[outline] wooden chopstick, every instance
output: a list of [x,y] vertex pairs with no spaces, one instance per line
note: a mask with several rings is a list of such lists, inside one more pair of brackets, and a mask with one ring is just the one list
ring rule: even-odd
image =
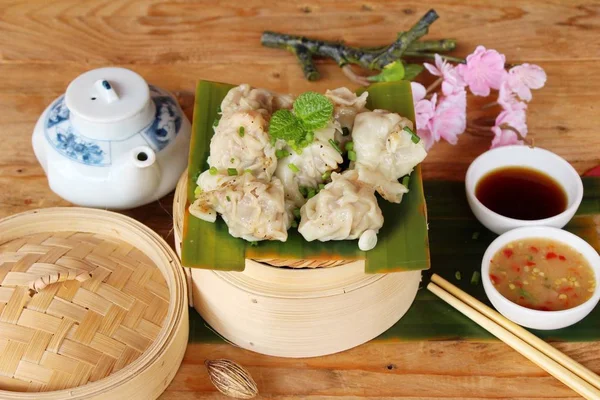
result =
[[511,321],[496,311],[487,306],[438,275],[434,274],[431,279],[435,283],[459,299],[523,340],[557,362],[565,367],[600,390],[600,377],[596,374],[571,358],[525,329]]
[[495,336],[520,353],[553,376],[578,393],[588,399],[600,399],[600,391],[589,383],[562,365],[552,359],[503,327],[432,282],[428,284],[427,288],[436,295]]

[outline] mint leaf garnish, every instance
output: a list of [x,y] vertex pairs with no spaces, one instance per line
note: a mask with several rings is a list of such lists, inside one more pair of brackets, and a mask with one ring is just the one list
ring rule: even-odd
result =
[[286,142],[293,141],[298,142],[304,138],[305,132],[299,119],[290,111],[286,109],[282,109],[273,113],[270,121],[269,130],[269,134],[272,138],[285,140]]
[[293,107],[295,114],[300,120],[302,124],[307,131],[313,131],[322,128],[331,120],[333,113],[333,104],[324,95],[313,92],[307,92],[300,95],[294,102]]

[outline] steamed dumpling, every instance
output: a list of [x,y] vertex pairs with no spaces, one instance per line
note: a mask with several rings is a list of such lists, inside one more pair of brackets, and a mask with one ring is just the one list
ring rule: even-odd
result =
[[358,114],[355,119],[353,132],[354,150],[356,154],[356,160],[354,167],[358,173],[359,179],[374,186],[378,193],[387,200],[394,203],[401,203],[402,195],[408,191],[398,180],[403,176],[411,173],[415,166],[421,162],[427,154],[422,141],[414,144],[411,134],[402,129],[405,127],[414,128],[411,121],[396,114],[381,110],[371,111]]
[[223,115],[236,112],[245,111],[256,111],[262,114],[265,119],[269,119],[273,112],[279,109],[291,109],[293,103],[294,97],[290,95],[283,95],[274,93],[265,89],[258,88],[254,88],[247,84],[242,84],[230,90],[221,103],[221,111]]
[[357,239],[366,231],[371,230],[377,233],[383,225],[384,219],[375,197],[373,187],[358,180],[358,173],[353,170],[348,170],[342,174],[332,173],[332,182],[326,185],[317,195],[310,199],[301,209],[301,219],[298,229],[299,233],[308,241],[318,240],[323,241],[336,240]]
[[228,227],[230,235],[250,241],[275,240],[287,241],[287,230],[292,223],[284,207],[284,197],[283,186],[277,178],[273,177],[269,183],[259,180],[250,173],[246,173],[240,176],[228,177],[230,176],[216,177],[212,180],[205,180],[201,183],[211,183],[217,187],[212,190],[203,191],[197,195],[196,201],[190,206],[189,210],[192,215],[209,222],[215,222],[217,213],[221,214]]
[[222,173],[226,173],[228,168],[234,168],[240,174],[247,170],[259,178],[269,180],[277,166],[276,149],[271,145],[267,129],[267,123],[261,114],[255,111],[241,111],[223,115],[210,142],[210,155],[207,160],[209,165],[216,168]]
[[[298,187],[317,188],[318,184],[323,182],[323,174],[331,171],[337,168],[339,164],[343,162],[342,155],[333,147],[329,141],[334,139],[335,133],[338,126],[335,122],[330,122],[327,126],[314,132],[314,141],[306,147],[302,149],[301,155],[297,153],[288,146],[283,147],[290,155],[279,160],[275,174],[282,182],[285,188],[286,199],[299,207],[303,205],[305,201]],[[298,171],[290,168],[290,164],[296,167]]]
[[341,128],[336,133],[335,139],[342,145],[351,140],[350,134],[344,135],[344,129],[345,127],[348,133],[352,132],[356,115],[360,113],[368,111],[366,105],[368,94],[366,91],[359,96],[358,96],[347,88],[343,87],[332,90],[327,90],[325,96],[334,104],[334,120],[338,122]]

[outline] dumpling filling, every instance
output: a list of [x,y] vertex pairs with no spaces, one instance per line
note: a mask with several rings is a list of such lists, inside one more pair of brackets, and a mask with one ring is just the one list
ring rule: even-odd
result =
[[285,146],[283,150],[289,155],[280,159],[275,174],[282,182],[285,188],[285,192],[286,200],[291,201],[295,206],[299,207],[303,205],[306,201],[299,188],[309,188],[316,189],[321,182],[322,184],[329,175],[331,171],[335,170],[343,161],[342,155],[331,145],[330,141],[333,141],[336,130],[336,123],[330,122],[326,127],[319,129],[314,132],[314,138],[313,142],[303,149],[300,154],[291,149],[289,146]]
[[301,218],[298,230],[307,241],[319,240],[321,241],[358,239],[366,230],[373,230],[376,234],[383,225],[384,220],[372,187],[359,181],[357,171],[349,170],[342,174],[332,173],[332,182],[326,185],[320,192],[310,199],[300,210]]
[[381,110],[370,112],[365,112],[357,115],[354,123],[353,138],[356,161],[353,166],[358,173],[358,179],[374,186],[378,193],[387,200],[394,203],[400,203],[403,195],[409,190],[401,184],[398,179],[411,173],[415,166],[421,162],[427,154],[422,141],[415,142],[412,132],[413,126],[411,121],[396,114]]
[[273,240],[286,241],[290,221],[284,206],[283,186],[278,178],[273,178],[267,183],[259,180],[250,173],[246,173],[240,176],[228,177],[214,180],[219,182],[214,190],[198,192],[197,198],[190,207],[190,214],[209,222],[215,222],[217,213],[221,214],[229,229],[229,233],[233,236],[242,238],[249,241]]

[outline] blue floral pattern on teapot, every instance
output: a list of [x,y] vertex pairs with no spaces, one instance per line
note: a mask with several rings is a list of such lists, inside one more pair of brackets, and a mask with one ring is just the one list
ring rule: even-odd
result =
[[[65,98],[63,94],[50,108],[45,123],[45,135],[48,141],[58,153],[76,162],[91,166],[103,167],[111,165],[111,144],[116,141],[108,141],[92,139],[79,132],[76,132],[69,119],[69,111],[65,103]],[[175,100],[166,92],[152,85],[149,85],[151,98],[155,105],[155,116],[150,125],[139,132],[133,133],[140,135],[154,151],[159,152],[167,146],[174,140],[180,131],[182,123],[182,115],[179,107]]]

